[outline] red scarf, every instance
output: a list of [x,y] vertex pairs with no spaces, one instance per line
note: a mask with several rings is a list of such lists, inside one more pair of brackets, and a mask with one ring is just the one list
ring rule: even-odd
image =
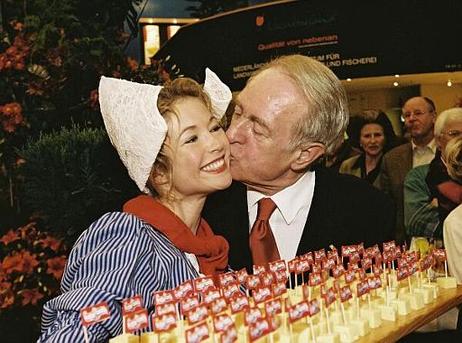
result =
[[140,195],[126,202],[123,207],[123,211],[134,215],[148,223],[163,234],[181,251],[194,254],[197,258],[200,266],[200,271],[206,275],[215,275],[225,270],[228,263],[228,256],[229,246],[227,241],[221,236],[215,235],[206,221],[201,218],[199,226],[195,235],[178,216],[169,209],[150,196],[144,195]]

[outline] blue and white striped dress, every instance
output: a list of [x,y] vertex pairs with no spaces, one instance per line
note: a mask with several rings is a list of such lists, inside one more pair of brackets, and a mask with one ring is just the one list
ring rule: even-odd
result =
[[84,341],[79,312],[81,308],[105,301],[109,304],[111,315],[110,319],[88,327],[90,342],[105,342],[111,337],[121,334],[122,330],[121,308],[120,303],[122,299],[139,294],[143,297],[144,306],[152,310],[153,306],[151,295],[153,291],[172,289],[187,280],[197,277],[198,273],[182,251],[178,249],[161,233],[145,222],[130,214],[118,212],[112,212],[104,215],[90,226],[79,238],[71,251],[61,284],[61,295],[47,302],[44,306],[42,316],[42,332],[38,342],[74,343]]

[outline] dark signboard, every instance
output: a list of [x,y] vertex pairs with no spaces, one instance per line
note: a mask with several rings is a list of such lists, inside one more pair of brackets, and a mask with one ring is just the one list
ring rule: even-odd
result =
[[415,0],[348,1],[307,0],[277,2],[205,19],[183,28],[161,48],[153,58],[166,61],[167,68],[172,68],[174,72],[202,80],[205,67],[211,68],[234,90],[242,89],[249,75],[262,64],[277,56],[296,53],[314,57],[326,64],[342,79],[374,76],[462,70],[462,0],[441,0],[437,1]]

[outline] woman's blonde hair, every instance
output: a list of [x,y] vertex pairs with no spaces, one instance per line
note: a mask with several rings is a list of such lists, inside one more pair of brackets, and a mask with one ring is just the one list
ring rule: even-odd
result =
[[[191,97],[199,100],[211,111],[211,105],[209,96],[203,90],[202,86],[194,80],[189,78],[178,78],[167,84],[160,91],[157,102],[157,106],[160,113],[168,123],[174,118],[178,118],[179,114],[175,106],[177,102],[185,98]],[[172,164],[168,154],[170,148],[169,144],[165,140],[152,168],[148,179],[147,186],[153,195],[159,195],[157,190],[155,188],[155,177],[160,174],[162,174],[168,177],[168,184],[172,187]]]
[[444,151],[443,152],[443,159],[445,162],[449,176],[453,179],[459,183],[462,183],[462,137],[459,137],[452,139],[448,142]]

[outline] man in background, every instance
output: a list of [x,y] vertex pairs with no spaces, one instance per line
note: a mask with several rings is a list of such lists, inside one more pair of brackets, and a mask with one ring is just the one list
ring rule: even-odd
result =
[[412,168],[430,163],[434,158],[436,150],[436,144],[433,131],[436,118],[436,109],[432,100],[426,97],[414,97],[406,101],[402,109],[402,116],[404,120],[405,126],[411,138],[411,142],[398,146],[387,153],[383,156],[379,186],[382,190],[393,198],[396,208],[396,225],[394,237],[396,241],[403,242],[407,239],[404,222],[404,214],[403,191],[405,177]]

